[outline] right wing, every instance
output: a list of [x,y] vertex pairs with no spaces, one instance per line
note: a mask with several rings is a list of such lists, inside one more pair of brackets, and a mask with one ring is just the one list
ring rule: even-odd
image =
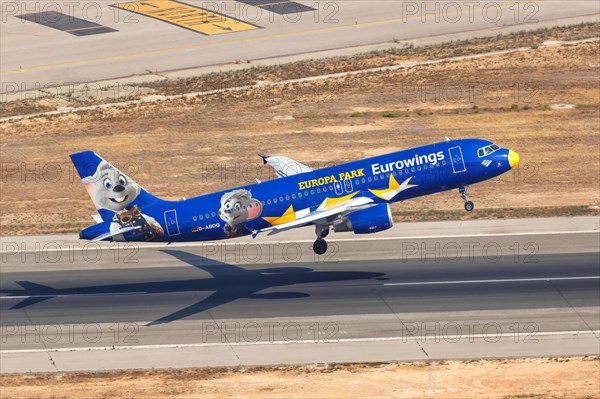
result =
[[328,204],[326,199],[315,211],[309,212],[300,211],[295,213],[292,206],[281,218],[274,218],[271,222],[272,226],[254,232],[252,237],[256,237],[259,233],[268,232],[270,236],[287,230],[312,224],[327,224],[332,220],[339,216],[344,216],[353,212],[367,208],[374,202],[372,198],[363,197],[349,198],[349,197],[334,199],[335,202]]
[[313,171],[313,169],[303,164],[286,157],[282,156],[265,156],[259,154],[263,159],[264,164],[271,166],[275,171],[278,177],[285,177],[294,175]]

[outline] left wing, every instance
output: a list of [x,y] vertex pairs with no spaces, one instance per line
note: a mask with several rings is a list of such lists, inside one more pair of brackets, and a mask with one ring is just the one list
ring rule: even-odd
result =
[[313,171],[313,169],[303,164],[286,157],[282,156],[267,156],[258,154],[263,158],[264,164],[271,166],[275,171],[278,177],[285,177],[294,175]]
[[[332,220],[339,216],[344,216],[351,213],[368,207],[374,202],[373,199],[365,197],[349,198],[347,197],[336,199],[326,199],[315,211],[309,212],[294,212],[292,205],[285,214],[279,218],[272,218],[272,226],[252,233],[255,238],[259,233],[268,232],[270,236],[287,230],[312,224],[328,224]],[[328,201],[333,202],[328,204]]]

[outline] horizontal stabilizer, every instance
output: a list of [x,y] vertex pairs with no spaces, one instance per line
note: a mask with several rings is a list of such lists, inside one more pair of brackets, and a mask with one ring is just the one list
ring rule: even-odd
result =
[[92,239],[91,242],[96,242],[101,241],[105,239],[110,238],[114,236],[122,234],[142,228],[142,226],[131,226],[129,227],[123,228],[118,230],[114,232],[108,232],[96,237],[96,238]]

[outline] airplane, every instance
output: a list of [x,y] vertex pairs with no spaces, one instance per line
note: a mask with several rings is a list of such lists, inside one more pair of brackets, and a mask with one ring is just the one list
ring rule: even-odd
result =
[[483,139],[465,139],[451,140],[446,137],[445,141],[315,170],[284,156],[261,156],[264,163],[274,168],[277,178],[223,191],[177,201],[170,201],[157,198],[92,151],[81,152],[69,155],[98,211],[93,217],[96,224],[82,230],[79,235],[81,239],[94,241],[180,242],[221,240],[251,235],[255,238],[260,234],[273,235],[292,229],[311,225],[315,226],[316,239],[312,248],[317,255],[325,255],[328,245],[325,239],[331,231],[371,234],[390,229],[393,224],[390,204],[444,191],[458,189],[466,211],[473,212],[474,204],[469,199],[467,191],[468,186],[496,177],[516,167],[520,160],[518,153]]

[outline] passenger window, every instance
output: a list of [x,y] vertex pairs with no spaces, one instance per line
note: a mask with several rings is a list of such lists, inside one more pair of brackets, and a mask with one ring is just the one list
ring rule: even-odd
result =
[[193,218],[194,223],[196,220],[197,222],[197,218],[195,215]]
[[298,194],[298,198],[302,198],[303,195],[302,192],[299,192]]
[[296,194],[292,194],[292,199],[296,200],[294,199],[296,199]]
[[280,202],[284,202],[284,199],[282,195],[281,197],[279,197]]
[[202,214],[198,216],[199,220],[203,220],[204,218],[204,217]]
[[319,193],[320,195],[321,191],[320,188],[319,188],[316,190],[318,195]]
[[286,195],[286,200],[289,201],[290,200],[290,196],[288,195]]
[[211,215],[214,219],[216,217],[216,213],[214,212],[212,212]]
[[210,218],[210,214],[208,213],[205,214],[206,219],[209,219]]
[[277,204],[278,202],[277,198],[274,198],[273,201],[274,204]]
[[311,196],[312,195],[316,194],[315,193],[315,192],[312,188],[310,191]]
[[271,199],[267,200],[267,204],[270,205],[271,204],[271,200],[269,200]]

